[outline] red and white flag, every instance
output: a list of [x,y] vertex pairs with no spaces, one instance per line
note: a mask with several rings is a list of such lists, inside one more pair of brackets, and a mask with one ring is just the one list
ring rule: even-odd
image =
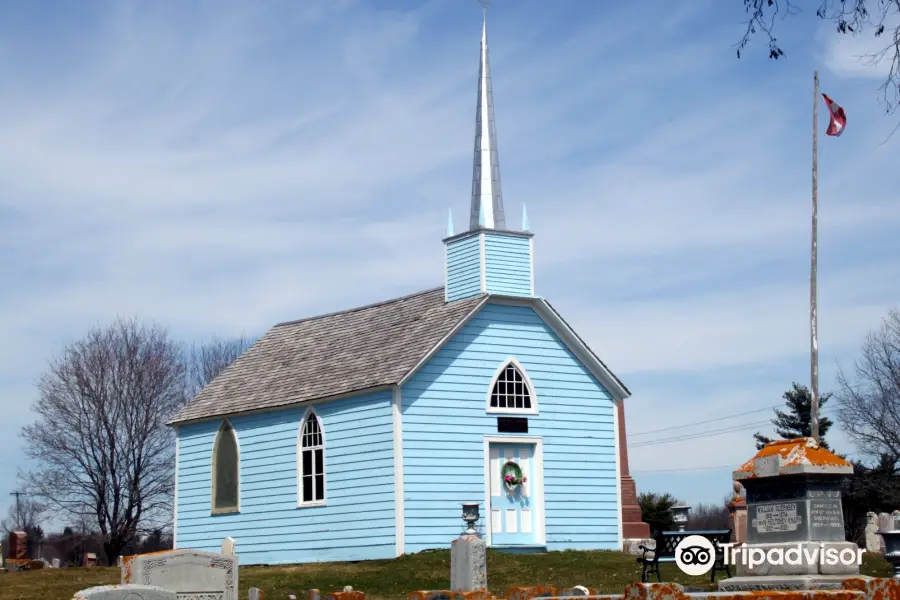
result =
[[823,93],[822,95],[830,114],[830,122],[825,134],[831,136],[840,136],[846,125],[846,117],[844,109]]

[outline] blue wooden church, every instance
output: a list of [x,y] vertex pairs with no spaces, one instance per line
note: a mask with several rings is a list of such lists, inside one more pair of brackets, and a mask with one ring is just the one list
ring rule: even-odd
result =
[[473,187],[469,230],[445,238],[445,285],[360,308],[277,324],[169,422],[176,429],[175,547],[217,551],[224,536],[235,538],[242,564],[269,564],[390,558],[431,548],[445,548],[462,531],[461,503],[479,501],[482,519],[479,525],[490,547],[515,550],[621,549],[623,540],[621,474],[628,475],[619,452],[621,403],[630,393],[545,299],[535,293],[532,232],[509,229],[502,201],[486,36],[483,30],[479,72]]

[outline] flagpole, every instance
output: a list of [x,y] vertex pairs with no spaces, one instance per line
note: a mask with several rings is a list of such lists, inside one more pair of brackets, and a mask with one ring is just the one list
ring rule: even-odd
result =
[[813,138],[812,159],[812,220],[810,285],[811,361],[811,436],[819,442],[819,413],[818,370],[817,310],[817,157],[817,133],[818,129],[817,110],[819,98],[819,86],[818,71],[814,72]]

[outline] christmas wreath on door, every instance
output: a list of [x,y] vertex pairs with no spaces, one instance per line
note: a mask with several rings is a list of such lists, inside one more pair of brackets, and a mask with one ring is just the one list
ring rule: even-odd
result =
[[513,490],[520,486],[527,481],[527,477],[524,476],[520,466],[515,462],[510,460],[504,464],[501,471],[501,475],[505,485],[509,490]]

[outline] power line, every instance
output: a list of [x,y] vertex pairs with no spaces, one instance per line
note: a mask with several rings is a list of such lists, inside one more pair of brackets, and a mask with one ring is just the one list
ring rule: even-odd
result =
[[736,465],[718,465],[716,466],[690,467],[686,468],[659,469],[643,470],[632,470],[631,473],[642,473],[646,474],[665,473],[671,472],[692,471],[711,470],[728,468],[733,470],[736,469]]
[[[677,427],[688,427],[730,419],[755,413],[769,410],[783,406],[783,403],[774,405],[723,417],[703,421],[693,422],[688,425],[682,425]],[[640,432],[639,433],[629,434],[629,437],[635,437],[669,430],[675,428],[674,426],[664,428]]]
[[[673,429],[680,429],[729,419],[774,409],[782,409],[786,407],[786,403],[781,403],[765,407],[727,416],[701,421],[691,422],[673,426],[657,429],[628,434],[630,438],[655,433],[667,431]],[[836,391],[850,391],[859,388],[862,384],[843,387],[837,389]],[[822,415],[825,411],[820,409],[819,414]],[[834,409],[830,405],[829,410]],[[833,412],[831,416],[835,416]],[[636,446],[641,444],[634,444]]]
[[629,445],[632,447],[643,447],[657,445],[667,443],[710,437],[732,433],[749,429],[754,429],[770,423],[769,421],[760,421],[762,422],[748,423],[700,433],[686,434],[655,440],[651,440]]
[[20,491],[15,491],[10,493],[10,495],[14,495],[16,498],[16,528],[21,530],[22,526],[19,521],[21,515],[20,502],[20,497],[26,494]]
[[[738,424],[727,427],[699,433],[682,434],[667,438],[643,441],[635,444],[629,444],[630,447],[638,448],[668,443],[698,439],[701,437],[710,437],[754,429],[767,425],[771,425],[773,423],[767,420],[758,422]],[[666,429],[676,429],[674,426]],[[665,431],[665,429],[659,431]]]

